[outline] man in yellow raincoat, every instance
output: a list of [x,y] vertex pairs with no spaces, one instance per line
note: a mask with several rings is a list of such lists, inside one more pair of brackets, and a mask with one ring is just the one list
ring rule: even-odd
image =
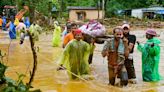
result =
[[71,40],[66,46],[64,49],[63,55],[60,63],[60,66],[62,66],[66,68],[68,72],[70,79],[75,79],[78,77],[76,76],[84,77],[85,79],[86,75],[88,75],[90,71],[89,69],[89,65],[88,60],[90,52],[90,48],[89,44],[85,42],[82,39],[81,41],[82,35],[81,30],[78,30],[78,29],[74,32],[75,34],[75,39]]
[[54,26],[55,28],[53,34],[52,46],[57,47],[61,44],[61,28],[56,20],[54,23]]

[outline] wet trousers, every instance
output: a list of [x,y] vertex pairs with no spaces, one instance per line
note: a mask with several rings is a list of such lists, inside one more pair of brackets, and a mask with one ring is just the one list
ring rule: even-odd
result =
[[114,85],[115,85],[115,80],[117,76],[119,76],[121,81],[120,82],[122,86],[126,86],[128,83],[128,77],[127,72],[125,66],[126,65],[120,65],[117,67],[116,68],[110,65],[108,65],[108,69],[109,79],[109,84]]
[[132,60],[128,59],[126,59],[124,63],[128,74],[128,79],[135,79],[136,77],[135,71],[133,63],[133,58]]

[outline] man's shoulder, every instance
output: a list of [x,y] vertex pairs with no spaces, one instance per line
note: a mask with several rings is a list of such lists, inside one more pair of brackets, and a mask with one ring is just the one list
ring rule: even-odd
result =
[[108,43],[112,43],[110,42],[114,41],[114,38],[110,38],[112,39],[107,39],[106,42]]
[[108,47],[112,45],[114,41],[113,37],[112,39],[107,39],[105,42],[105,46],[104,44],[105,48],[107,46]]
[[69,41],[67,45],[72,45],[76,42],[75,39],[73,39]]
[[73,39],[67,44],[72,45],[73,45],[77,43],[77,42],[80,43],[82,44],[80,45],[90,45],[88,43],[82,40],[78,41],[75,39]]
[[71,41],[70,39],[70,43],[72,43],[76,42],[76,39],[72,39]]
[[135,38],[137,37],[133,34],[129,34],[129,37],[134,38]]
[[133,34],[131,34],[128,36],[128,40],[133,41],[134,40],[135,41],[136,40],[136,36]]
[[86,41],[82,40],[79,41],[84,44],[88,44]]
[[135,44],[136,40],[136,36],[132,34],[131,33],[128,37],[129,44],[130,43],[131,43]]
[[70,35],[74,35],[71,33],[67,33],[69,34],[66,34],[65,38],[66,36],[66,38],[72,36]]

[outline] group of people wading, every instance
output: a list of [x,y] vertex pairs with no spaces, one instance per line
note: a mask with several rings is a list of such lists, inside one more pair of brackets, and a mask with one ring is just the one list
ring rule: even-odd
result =
[[[108,63],[109,84],[114,85],[116,84],[115,81],[116,78],[120,78],[120,84],[121,86],[125,86],[129,83],[136,83],[136,77],[135,70],[133,62],[133,55],[135,44],[136,42],[137,44],[137,48],[142,54],[142,75],[143,81],[148,82],[156,82],[160,80],[161,80],[161,78],[159,74],[158,68],[160,57],[160,48],[159,43],[160,45],[160,40],[156,37],[157,33],[154,29],[150,29],[146,30],[146,36],[147,40],[145,44],[142,44],[138,41],[136,41],[136,36],[131,34],[130,33],[130,25],[126,23],[121,26],[117,27],[113,29],[113,36],[115,37],[106,40],[102,51],[102,55],[103,57],[107,57]],[[88,35],[88,34],[82,32],[82,30],[78,29],[76,24],[74,23],[70,23],[68,24],[67,25],[67,29],[68,30],[63,33],[63,46],[64,50],[62,56],[58,69],[59,70],[63,69],[67,69],[70,79],[77,79],[80,77],[85,78],[85,76],[90,74],[90,69],[89,64],[93,63],[92,62],[93,52],[95,48],[95,38],[97,37],[89,36]]]
[[[133,53],[136,40],[136,36],[130,34],[130,28],[129,24],[125,24],[120,27],[117,27],[113,29],[113,32],[114,38],[111,39],[107,41],[106,42],[103,49],[102,54],[103,57],[107,56],[108,60],[108,68],[109,80],[109,84],[114,85],[115,85],[115,81],[116,77],[120,78],[120,82],[121,86],[125,86],[129,83],[136,83],[136,76],[133,61]],[[147,40],[145,44],[144,45],[137,41],[137,48],[142,54],[142,75],[143,81],[148,82],[156,82],[160,80],[161,80],[161,78],[159,74],[158,68],[160,57],[160,48],[159,43],[160,45],[160,41],[157,37],[156,39],[157,32],[153,29],[147,29],[146,32],[146,36]]]

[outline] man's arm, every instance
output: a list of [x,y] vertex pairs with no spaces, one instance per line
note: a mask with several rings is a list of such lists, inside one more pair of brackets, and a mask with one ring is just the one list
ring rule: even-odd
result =
[[63,42],[63,46],[61,47],[65,48],[65,47],[69,41],[69,38],[68,33],[64,38]]
[[133,43],[129,43],[129,44],[128,48],[130,52],[133,50],[135,44]]
[[152,43],[149,49],[149,52],[148,53],[153,56],[155,56],[159,54],[160,54],[160,46],[157,44]]
[[138,44],[137,49],[141,52],[143,52],[144,46],[139,43],[141,42],[137,41],[137,46]]
[[125,58],[128,58],[129,54],[129,48],[128,43],[128,39],[124,37],[123,40],[123,41],[125,48],[124,52]]
[[128,44],[129,51],[130,53],[133,49],[136,41],[136,36],[134,35],[132,35],[129,41],[129,46]]
[[67,45],[64,49],[62,56],[57,68],[57,71],[61,70],[65,70],[67,65],[66,65],[68,61],[69,63],[69,55],[70,45]]
[[101,54],[102,54],[103,58],[104,57],[108,55],[108,51],[103,50]]
[[101,53],[103,57],[108,56],[108,54],[110,43],[109,41],[106,41],[102,51]]
[[69,64],[66,62],[69,62],[70,52],[71,48],[71,44],[73,43],[68,43],[68,44],[64,49],[63,53],[61,57],[61,59],[59,63],[59,66],[64,67],[68,66],[65,64]]

